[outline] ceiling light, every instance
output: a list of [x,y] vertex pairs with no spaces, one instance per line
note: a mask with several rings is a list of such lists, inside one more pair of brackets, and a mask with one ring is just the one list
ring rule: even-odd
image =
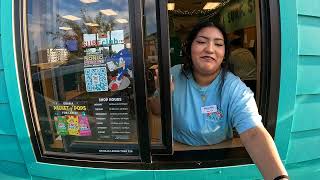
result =
[[92,26],[95,27],[100,25],[96,23],[95,23],[83,23],[88,26]]
[[108,16],[113,16],[117,15],[117,13],[111,9],[107,9],[103,10],[100,10],[100,12]]
[[86,4],[98,2],[100,0],[80,0],[81,2]]
[[127,23],[129,22],[125,19],[116,19],[115,21],[119,22],[117,23],[123,23],[121,24]]
[[71,30],[73,29],[69,27],[59,27],[60,30],[66,30],[64,31]]
[[175,3],[168,3],[167,5],[167,9],[170,10],[174,10],[175,8]]
[[92,24],[88,26],[92,26],[95,27],[100,25],[96,23],[95,23],[90,23]]
[[216,7],[220,5],[220,3],[218,2],[209,2],[202,8],[205,9],[215,9]]
[[74,21],[81,20],[81,18],[71,15],[66,15],[61,17],[72,21]]

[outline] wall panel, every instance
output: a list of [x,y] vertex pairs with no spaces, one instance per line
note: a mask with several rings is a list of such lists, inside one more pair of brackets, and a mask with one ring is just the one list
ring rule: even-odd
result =
[[299,162],[308,161],[320,158],[320,149],[319,151],[320,143],[320,129],[316,129],[318,130],[313,130],[300,132],[296,132],[292,133],[292,135],[288,150],[287,163],[295,163]]
[[320,1],[318,0],[297,0],[297,13],[300,14],[312,16],[320,17]]
[[6,87],[4,74],[4,70],[0,70],[0,103],[4,103],[8,102],[8,97]]
[[17,180],[22,179],[30,179],[30,177],[27,171],[25,164],[20,163],[16,163],[7,161],[0,161],[0,179],[5,180],[13,179]]
[[[297,70],[297,95],[306,94],[320,94],[320,56],[300,56],[299,58],[299,62]],[[320,48],[318,48],[319,50],[320,52]]]
[[15,129],[12,118],[11,111],[9,104],[5,103],[0,103],[0,134],[10,135],[14,135],[16,134]]
[[1,144],[0,153],[0,161],[7,161],[19,163],[24,163],[24,162],[21,151],[20,150],[16,136],[2,135],[0,135],[0,146]]

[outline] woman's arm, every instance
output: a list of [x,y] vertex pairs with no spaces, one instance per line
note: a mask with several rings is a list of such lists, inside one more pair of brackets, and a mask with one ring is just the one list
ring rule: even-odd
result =
[[[288,175],[287,172],[282,163],[275,145],[272,138],[266,129],[262,126],[257,126],[246,131],[240,134],[240,138],[250,156],[259,169],[261,173],[266,180],[272,180],[280,175]],[[285,179],[287,178],[282,178]]]
[[160,100],[159,96],[151,96],[153,97],[149,97],[148,100],[149,107],[152,113],[157,116],[160,116],[161,111]]
[[[158,78],[159,76],[158,69],[155,69],[155,71],[156,75],[154,76],[156,91],[155,91],[153,96],[149,98],[148,97],[148,101],[149,107],[151,111],[154,115],[160,116],[161,111],[160,98],[159,82]],[[174,84],[172,74],[170,77],[170,88],[172,94],[174,90]]]

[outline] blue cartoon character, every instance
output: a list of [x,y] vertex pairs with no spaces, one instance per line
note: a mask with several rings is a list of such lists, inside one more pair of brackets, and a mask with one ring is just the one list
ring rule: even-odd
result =
[[128,48],[126,48],[121,50],[116,54],[107,59],[107,66],[110,72],[116,71],[117,70],[118,71],[117,75],[112,77],[109,85],[109,89],[111,89],[111,91],[115,91],[120,90],[127,88],[130,84],[130,80],[126,76],[132,77],[132,61],[131,54]]

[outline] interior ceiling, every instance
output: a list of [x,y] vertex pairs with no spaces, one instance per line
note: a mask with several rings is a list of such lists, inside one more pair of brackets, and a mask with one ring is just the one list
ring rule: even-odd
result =
[[169,0],[170,3],[175,3],[175,10],[180,10],[184,11],[189,10],[199,10],[203,9],[203,8],[207,2],[221,2],[224,0]]

